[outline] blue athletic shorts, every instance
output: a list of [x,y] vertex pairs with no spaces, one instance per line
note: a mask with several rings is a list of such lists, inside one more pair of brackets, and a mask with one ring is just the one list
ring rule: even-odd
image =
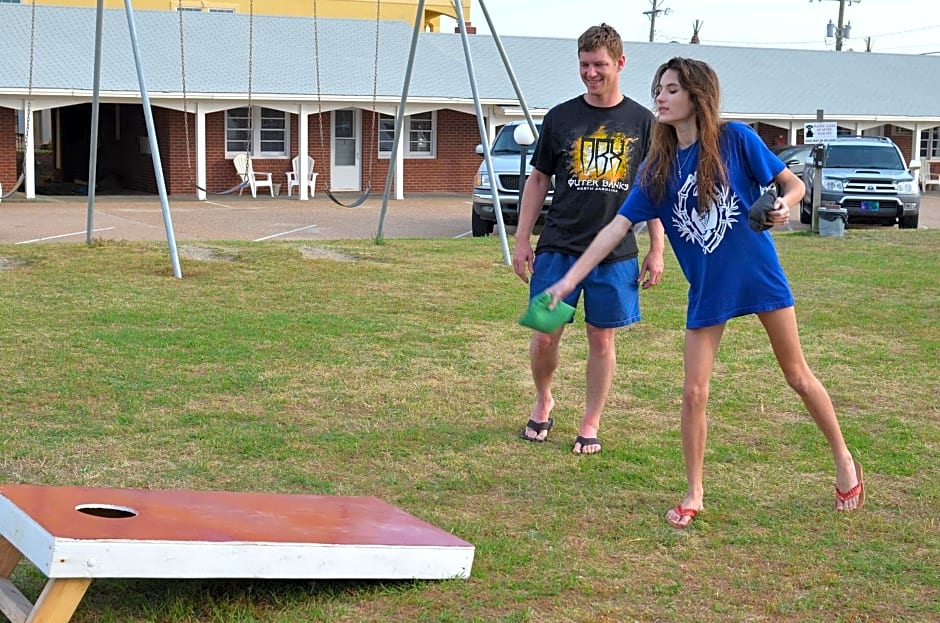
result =
[[[638,273],[639,265],[637,257],[625,260],[597,265],[564,301],[576,308],[583,293],[584,300],[585,319],[588,324],[601,328],[613,328],[625,326],[638,322],[640,318]],[[551,252],[543,252],[535,256],[534,271],[530,278],[530,300],[543,292],[562,277],[578,258],[574,256]]]

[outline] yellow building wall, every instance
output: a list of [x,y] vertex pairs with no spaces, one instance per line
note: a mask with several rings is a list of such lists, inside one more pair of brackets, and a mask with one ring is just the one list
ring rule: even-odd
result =
[[[309,17],[313,15],[313,0],[133,0],[134,10],[176,10],[180,5],[188,9],[233,11],[246,14],[251,11],[259,15],[275,15],[299,17]],[[376,19],[376,0],[316,0],[318,17]],[[441,15],[456,19],[455,2],[446,0],[426,0],[424,8],[424,29],[439,32],[441,24]],[[418,4],[417,0],[380,0],[382,20],[401,20],[413,25]],[[98,0],[21,0],[22,4],[54,5],[95,8]],[[124,9],[124,0],[104,0],[104,7],[110,9]],[[470,21],[470,0],[459,0],[465,21]]]

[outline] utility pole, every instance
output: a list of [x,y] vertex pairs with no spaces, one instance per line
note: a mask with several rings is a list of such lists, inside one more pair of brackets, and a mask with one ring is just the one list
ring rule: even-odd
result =
[[844,22],[845,0],[840,0],[840,4],[837,29],[836,34],[836,51],[841,51],[845,33],[843,24]]
[[[844,23],[845,11],[846,2],[851,6],[854,2],[859,4],[862,0],[834,0],[840,3],[838,18],[838,24],[834,25],[830,19],[827,28],[827,37],[835,37],[835,51],[841,51],[843,47],[844,39],[849,38],[851,30],[851,22]],[[823,0],[815,0],[820,2]]]
[[650,18],[650,23],[649,42],[654,42],[655,26],[655,21],[658,14],[660,13],[667,15],[672,11],[668,8],[658,8],[662,0],[649,0],[651,5],[651,10],[643,12]]

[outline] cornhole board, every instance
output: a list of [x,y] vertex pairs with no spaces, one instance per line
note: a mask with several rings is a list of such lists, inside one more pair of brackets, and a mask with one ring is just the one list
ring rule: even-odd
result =
[[[170,490],[150,490],[20,485],[0,485],[0,611],[13,623],[68,623],[93,578],[183,578],[334,579],[444,579],[469,577],[474,555],[474,546],[375,497],[298,495]],[[49,579],[34,605],[9,580],[17,563],[24,557]]]

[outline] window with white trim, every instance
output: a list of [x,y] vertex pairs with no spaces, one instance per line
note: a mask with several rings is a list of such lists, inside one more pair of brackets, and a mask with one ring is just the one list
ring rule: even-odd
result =
[[[433,158],[436,154],[436,110],[404,117],[403,122],[402,150],[405,158]],[[386,158],[390,157],[394,142],[394,136],[395,116],[382,114],[379,119],[379,156]]]
[[226,110],[226,155],[230,157],[240,153],[247,153],[256,157],[276,157],[287,156],[289,152],[289,115],[281,111],[260,107],[252,107],[250,119],[248,106]]
[[920,156],[924,159],[933,159],[940,158],[940,126],[923,131],[921,135]]

